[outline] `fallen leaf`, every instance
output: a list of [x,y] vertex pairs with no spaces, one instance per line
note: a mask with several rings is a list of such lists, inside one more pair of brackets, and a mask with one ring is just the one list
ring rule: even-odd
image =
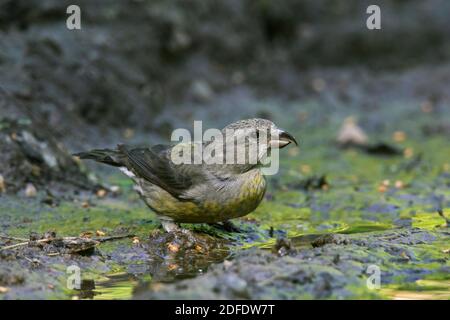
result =
[[79,236],[83,238],[91,238],[93,236],[93,232],[87,231],[86,232],[82,232]]
[[106,235],[106,233],[100,230],[97,230],[96,233],[96,235],[101,237]]
[[174,270],[178,268],[178,265],[176,264],[169,264],[167,268],[169,270],[167,271],[171,271]]
[[173,243],[169,243],[167,246],[169,250],[170,251],[174,253],[178,252],[180,248],[181,247],[177,244]]
[[132,242],[134,244],[139,244],[140,243],[140,239],[137,237],[133,237]]

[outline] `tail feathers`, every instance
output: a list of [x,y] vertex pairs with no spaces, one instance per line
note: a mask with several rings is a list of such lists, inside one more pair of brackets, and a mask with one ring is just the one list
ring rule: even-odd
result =
[[79,157],[81,159],[90,159],[94,160],[98,162],[104,163],[109,165],[118,167],[123,166],[123,164],[120,158],[120,152],[115,150],[109,149],[96,149],[90,151],[77,153],[72,155]]

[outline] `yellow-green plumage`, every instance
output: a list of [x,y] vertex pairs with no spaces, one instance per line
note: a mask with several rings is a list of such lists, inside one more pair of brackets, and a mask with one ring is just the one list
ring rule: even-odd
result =
[[143,191],[142,195],[148,206],[158,213],[176,222],[197,223],[209,223],[220,222],[239,217],[244,216],[256,209],[262,200],[264,196],[266,188],[266,181],[259,169],[254,169],[240,176],[238,180],[232,183],[227,187],[215,192],[211,191],[202,202],[179,200],[163,189],[157,186],[142,181],[141,186]]
[[[260,170],[260,160],[268,153],[271,148],[281,148],[292,142],[297,143],[291,135],[275,126],[271,121],[263,119],[248,119],[235,122],[225,127],[221,132],[226,139],[215,139],[209,142],[196,142],[182,143],[175,146],[158,145],[148,148],[132,148],[120,144],[116,150],[106,149],[98,149],[76,154],[83,159],[91,159],[117,167],[134,180],[138,187],[141,196],[149,207],[156,212],[161,219],[165,229],[169,231],[174,229],[174,222],[199,223],[209,223],[224,222],[228,220],[246,215],[256,209],[262,200],[266,189],[266,181]],[[174,161],[172,156],[199,149],[206,146],[215,151],[214,155],[222,155],[224,159],[228,159],[227,155],[244,155],[245,162],[228,163],[209,161],[215,159],[208,153],[201,163],[178,163]],[[227,141],[229,137],[233,141],[237,141],[235,151],[224,148],[222,141]],[[269,132],[270,140],[264,140],[264,132]],[[258,159],[256,162],[246,161],[249,159]]]

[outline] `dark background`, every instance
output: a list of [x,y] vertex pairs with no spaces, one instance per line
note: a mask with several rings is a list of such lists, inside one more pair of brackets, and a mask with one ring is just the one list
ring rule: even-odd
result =
[[[377,1],[382,13],[382,30],[369,31],[366,27],[368,1],[296,1],[238,0],[216,1],[117,1],[5,0],[0,2],[0,118],[21,119],[43,141],[74,152],[91,147],[113,146],[119,142],[151,144],[167,140],[173,128],[191,126],[194,119],[220,127],[240,118],[257,117],[271,118],[274,111],[258,102],[274,99],[280,104],[316,100],[327,115],[337,117],[356,112],[364,116],[380,107],[385,102],[413,100],[416,108],[419,103],[432,103],[437,111],[448,108],[450,74],[448,63],[450,52],[450,2],[444,0],[422,1]],[[17,181],[17,189],[23,185],[20,181],[32,173],[32,167],[16,169],[18,161],[28,161],[29,155],[5,142],[6,138],[0,140],[4,177]],[[66,7],[77,3],[81,8],[82,30],[69,31],[66,27]],[[66,167],[71,159],[59,160],[59,167]],[[368,123],[367,130],[378,130],[379,126]]]

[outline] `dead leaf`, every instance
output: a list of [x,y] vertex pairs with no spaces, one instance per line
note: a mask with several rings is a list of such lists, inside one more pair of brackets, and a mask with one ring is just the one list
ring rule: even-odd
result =
[[178,265],[176,264],[169,264],[167,268],[169,270],[167,271],[172,271],[178,268]]
[[79,236],[83,238],[91,238],[93,236],[93,232],[87,231],[86,232],[82,232]]
[[106,233],[100,230],[97,230],[96,233],[97,236],[105,236],[106,234]]
[[180,248],[180,246],[178,244],[174,243],[169,243],[167,246],[169,250],[170,251],[174,253],[178,252]]

